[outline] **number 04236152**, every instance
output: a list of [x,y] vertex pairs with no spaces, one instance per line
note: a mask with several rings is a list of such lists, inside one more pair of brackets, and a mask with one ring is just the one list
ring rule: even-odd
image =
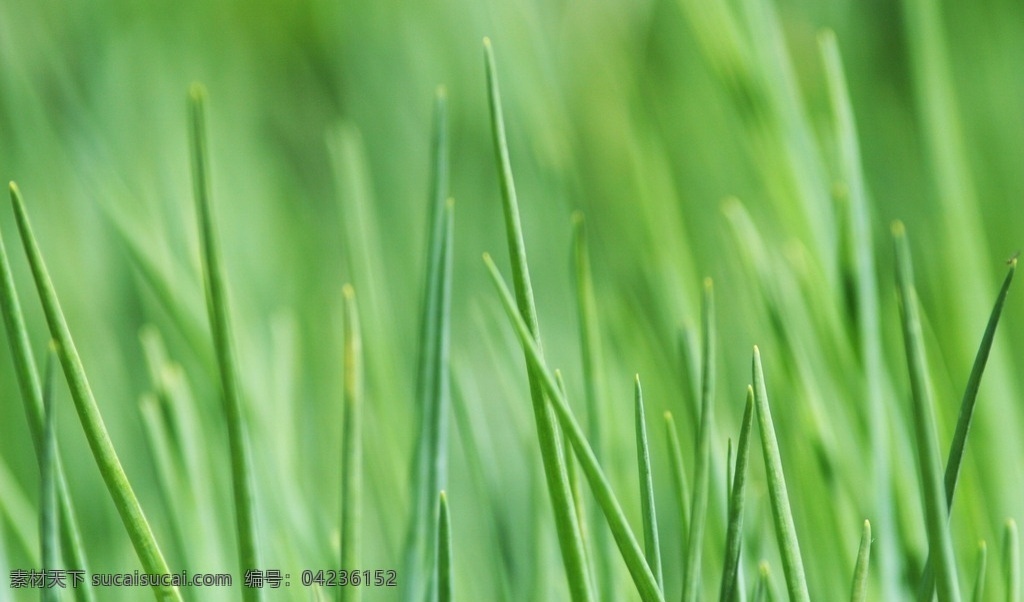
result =
[[302,571],[301,579],[304,586],[318,585],[322,587],[395,587],[397,583],[397,572],[393,570],[372,569],[356,570],[307,570]]

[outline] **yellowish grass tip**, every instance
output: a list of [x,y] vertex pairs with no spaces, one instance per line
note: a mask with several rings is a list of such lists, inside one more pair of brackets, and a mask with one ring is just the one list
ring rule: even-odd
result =
[[435,91],[435,95],[437,99],[442,100],[447,100],[448,94],[446,86],[443,84],[437,84]]
[[344,299],[350,300],[355,298],[355,294],[354,287],[349,283],[345,283],[342,288],[342,292]]
[[896,219],[891,226],[891,231],[894,237],[901,237],[905,236],[905,227],[902,221]]
[[197,81],[191,83],[189,89],[189,97],[194,102],[201,102],[205,100],[207,94],[205,86]]
[[491,39],[487,36],[486,35],[483,39],[483,44],[485,48],[485,49],[490,50],[492,49],[492,44]]

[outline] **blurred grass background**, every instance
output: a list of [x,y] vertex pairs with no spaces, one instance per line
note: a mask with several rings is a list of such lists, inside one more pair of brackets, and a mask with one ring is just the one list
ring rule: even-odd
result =
[[[823,27],[835,30],[843,56],[869,190],[887,369],[886,403],[904,417],[907,393],[894,297],[888,222],[904,219],[914,248],[944,451],[960,396],[1005,260],[1021,247],[1022,224],[1015,216],[1024,193],[1024,10],[1008,0],[967,3],[792,0],[700,3],[687,1],[421,2],[32,2],[13,0],[0,4],[0,177],[18,180],[113,440],[173,568],[183,564],[138,407],[152,386],[138,333],[151,323],[189,381],[206,434],[217,506],[203,509],[220,526],[203,571],[234,571],[226,448],[204,313],[188,164],[184,94],[193,79],[208,86],[213,189],[233,308],[257,471],[261,535],[268,567],[298,571],[332,567],[337,542],[341,404],[341,285],[352,280],[360,297],[367,359],[365,554],[367,568],[399,568],[410,497],[408,474],[416,434],[415,347],[425,270],[430,122],[434,88],[444,83],[451,105],[451,191],[456,200],[453,373],[455,404],[466,420],[453,427],[449,492],[455,541],[456,592],[467,599],[490,599],[507,578],[514,599],[565,596],[518,347],[506,326],[479,259],[486,250],[507,266],[479,40],[494,39],[526,237],[549,362],[566,373],[571,401],[583,398],[570,260],[571,212],[582,209],[587,219],[607,366],[607,466],[631,520],[639,526],[630,382],[635,371],[644,377],[663,533],[676,532],[662,432],[653,421],[667,408],[676,414],[686,451],[695,439],[697,410],[680,355],[680,330],[696,324],[701,276],[715,277],[720,333],[716,495],[724,498],[724,439],[737,436],[752,343],[762,347],[812,591],[825,600],[846,589],[863,517],[875,521],[864,392],[843,285],[843,213],[831,109],[816,36]],[[998,541],[1004,519],[1021,515],[1024,477],[1016,357],[1024,344],[1021,297],[1012,292],[982,399],[952,520],[963,575],[972,575],[976,540]],[[132,570],[136,562],[61,385],[59,439],[94,571]],[[7,519],[2,522],[4,568],[30,567],[30,552],[19,544],[17,508],[34,509],[39,477],[6,345],[0,346],[0,440]],[[896,420],[892,461],[901,532],[887,534],[912,560],[890,566],[899,579],[914,583],[925,548],[910,430]],[[755,459],[744,562],[750,580],[762,556],[778,571],[760,464]],[[781,290],[775,308],[721,207],[729,196],[740,199],[764,240],[768,284]],[[48,338],[8,210],[0,218],[39,358]],[[171,311],[129,253],[122,230],[146,252],[175,292],[179,312]],[[724,513],[712,502],[705,568],[717,576],[724,536]],[[915,11],[935,11],[946,56],[935,62]],[[667,590],[678,590],[682,544],[663,534]],[[485,533],[495,518],[508,526],[505,559]],[[968,183],[942,161],[952,139],[966,165]],[[773,48],[767,8],[774,11],[783,36]],[[716,9],[736,17],[733,32],[713,17]],[[199,338],[182,326],[181,315],[194,316]],[[951,88],[928,86],[936,68]],[[368,590],[366,599],[389,599],[393,592]]]

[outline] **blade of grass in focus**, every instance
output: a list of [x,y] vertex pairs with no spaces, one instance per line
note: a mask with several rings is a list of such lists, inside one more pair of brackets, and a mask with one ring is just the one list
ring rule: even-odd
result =
[[454,586],[452,559],[451,521],[446,493],[441,491],[439,501],[437,551],[437,602],[451,602],[454,598],[453,594]]
[[[571,595],[575,602],[589,601],[595,598],[590,585],[588,568],[578,521],[572,503],[565,467],[558,452],[553,413],[546,400],[536,369],[527,359],[527,370],[541,454],[546,481],[554,512],[558,539]],[[539,326],[527,261],[525,246],[507,141],[493,49],[490,40],[484,39],[485,66],[494,148],[500,182],[509,251],[518,311],[525,321],[532,341],[540,341]]]
[[743,587],[738,580],[740,569],[739,565],[743,531],[743,512],[746,483],[746,472],[749,456],[749,438],[753,421],[754,409],[754,393],[752,387],[748,386],[745,407],[736,456],[736,465],[732,475],[729,490],[727,535],[720,593],[720,602],[732,602]]
[[572,412],[558,388],[554,378],[544,365],[540,351],[525,321],[516,308],[513,297],[489,255],[484,254],[484,259],[505,310],[523,347],[533,372],[539,379],[563,430],[563,434],[569,439],[594,495],[603,511],[620,552],[641,597],[646,602],[663,599],[662,593],[653,574],[612,490],[609,483]]
[[[112,444],[58,300],[51,280],[32,230],[18,187],[12,182],[10,186],[11,196],[18,228],[36,285],[51,336],[56,343],[57,351],[82,427],[99,469],[145,572],[164,574],[171,573]],[[153,586],[153,592],[158,599],[181,600],[178,589],[170,586]]]
[[[1017,257],[1010,259],[1010,266],[1003,282],[992,310],[980,345],[974,361],[962,399],[957,422],[948,454],[944,476],[945,501],[947,512],[951,512],[955,492],[966,447],[967,437],[970,431],[981,380],[989,357],[996,331],[1017,264]],[[934,591],[934,569],[930,554],[925,566],[920,586],[919,599],[928,599]]]
[[796,602],[809,602],[810,598],[807,587],[803,564],[789,500],[778,443],[770,411],[759,350],[755,345],[753,356],[753,373],[755,400],[764,461],[767,475],[769,492],[776,534],[782,558],[783,568],[790,599]]
[[856,563],[854,573],[851,595],[851,602],[864,602],[867,598],[867,582],[871,545],[871,523],[866,519],[863,524],[862,534]]
[[987,547],[986,543],[983,539],[978,546],[978,553],[977,570],[972,597],[972,602],[981,602],[984,600],[985,578],[987,567]]
[[940,462],[931,389],[928,380],[923,338],[918,310],[918,301],[914,285],[910,254],[903,224],[896,221],[891,228],[895,245],[898,297],[912,393],[913,419],[920,471],[923,503],[930,551],[934,564],[939,602],[960,601],[960,594],[952,543],[948,525],[948,511],[940,477]]
[[[40,544],[42,567],[44,571],[57,570],[60,552],[59,537],[59,521],[57,497],[57,466],[56,413],[53,398],[55,353],[52,347],[47,357],[44,375],[43,404],[45,417],[43,444],[43,452],[40,457],[41,488],[40,501]],[[61,590],[55,587],[45,587],[40,591],[43,602],[55,602],[60,600]]]
[[[35,362],[32,355],[24,319],[14,283],[8,256],[4,244],[0,239],[0,307],[8,336],[8,340],[30,432],[37,456],[41,460],[45,446],[45,411],[42,391]],[[59,452],[54,452],[55,475],[60,515],[58,522],[64,559],[68,567],[88,572],[88,566],[76,515],[73,508],[64,471]],[[91,582],[87,580],[75,589],[75,598],[81,602],[91,602],[94,598]]]
[[660,589],[664,589],[662,574],[662,563],[658,533],[658,528],[653,481],[645,418],[643,395],[639,375],[634,378],[635,390],[635,425],[641,507],[644,537],[645,555]]
[[[342,478],[341,538],[340,567],[361,567],[361,555],[362,482],[363,478],[361,424],[363,399],[362,366],[362,346],[355,293],[351,285],[347,284],[343,287],[344,321],[344,351],[343,370],[344,390],[343,407],[342,460],[341,464]],[[338,587],[339,602],[356,602],[361,598],[362,587]]]
[[710,484],[711,458],[711,441],[713,425],[714,371],[715,345],[713,296],[712,282],[710,277],[703,282],[701,404],[696,450],[694,485],[685,565],[683,577],[684,581],[683,602],[694,602],[698,601],[701,575],[702,552]]
[[[603,348],[598,323],[598,313],[587,239],[585,218],[582,212],[573,213],[573,261],[579,322],[580,343],[585,391],[586,413],[589,438],[598,461],[602,461],[604,447],[605,393],[606,389]],[[614,551],[608,539],[608,534],[601,523],[602,519],[598,512],[590,512],[589,531],[593,563],[592,569],[596,575],[597,589],[605,600],[614,599],[618,584],[613,559]]]
[[[252,459],[239,382],[237,360],[232,339],[225,278],[219,252],[212,211],[209,176],[209,162],[205,120],[206,90],[199,84],[192,84],[189,93],[189,118],[193,185],[201,244],[208,314],[220,374],[222,399],[227,426],[240,572],[261,569],[256,522]],[[243,598],[248,601],[259,601],[263,597],[261,589],[243,586]]]
[[436,523],[437,491],[447,488],[448,420],[450,404],[449,344],[453,248],[453,211],[448,198],[449,160],[447,97],[445,90],[439,87],[435,99],[429,208],[430,228],[428,238],[426,279],[421,319],[416,398],[421,420],[413,464],[416,468],[413,479],[413,512],[406,544],[404,594],[406,600],[420,600],[428,587],[428,569],[434,562],[430,537]]
[[1020,555],[1018,529],[1016,523],[1013,519],[1008,519],[1005,525],[1003,541],[1003,565],[1006,582],[1006,602],[1019,602],[1021,594],[1021,578]]

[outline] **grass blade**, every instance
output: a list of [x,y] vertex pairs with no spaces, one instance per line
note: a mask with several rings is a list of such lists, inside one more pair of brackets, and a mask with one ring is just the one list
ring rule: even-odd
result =
[[[588,575],[587,563],[577,517],[572,504],[565,467],[558,452],[551,407],[546,402],[540,375],[527,359],[527,369],[534,412],[546,480],[554,511],[558,538],[572,598],[577,601],[588,601],[594,598]],[[525,321],[532,342],[537,341],[538,359],[537,365],[543,365],[538,321],[529,273],[521,223],[507,144],[494,56],[490,40],[484,39],[485,63],[494,146],[500,180],[507,237],[518,311]]]
[[979,542],[978,551],[978,566],[972,598],[973,602],[982,602],[984,599],[985,577],[987,566],[987,546],[984,540]]
[[[56,413],[53,401],[54,367],[53,349],[51,348],[46,364],[43,397],[43,402],[45,417],[43,452],[40,457],[41,488],[40,501],[40,544],[42,567],[44,571],[54,570],[58,569],[58,559],[60,552],[58,533],[59,523],[57,498],[56,457],[57,452],[56,435]],[[57,588],[45,587],[41,591],[41,599],[45,602],[53,602],[60,600],[60,593]]]
[[645,555],[660,589],[664,589],[662,571],[662,567],[651,465],[648,443],[642,390],[639,375],[635,375],[635,422],[639,480],[641,499],[642,520],[644,532]]
[[1013,519],[1008,519],[1005,525],[1003,544],[1003,560],[1006,582],[1006,602],[1019,602],[1021,594],[1021,580],[1020,555],[1018,531],[1016,523]]
[[865,520],[863,524],[863,529],[854,574],[851,596],[851,602],[864,602],[867,598],[867,578],[869,565],[871,542],[871,526],[869,521]]
[[758,574],[758,578],[752,596],[753,602],[769,602],[773,601],[770,569],[769,565],[766,561],[762,561],[759,565]]
[[406,574],[404,595],[407,600],[421,600],[427,588],[427,570],[434,563],[430,535],[436,522],[437,491],[447,488],[447,441],[450,398],[449,354],[450,307],[452,275],[452,210],[448,196],[448,155],[447,97],[444,88],[439,88],[435,99],[432,174],[429,203],[430,229],[428,237],[426,281],[422,308],[416,402],[422,416],[413,465],[417,467],[413,479],[414,512],[406,544]]
[[[166,574],[170,572],[146,518],[125,473],[108,434],[57,297],[56,293],[30,225],[21,195],[16,185],[12,182],[10,188],[17,224],[40,298],[51,336],[56,342],[58,355],[84,432],[99,469],[145,572]],[[166,586],[154,586],[153,591],[158,599],[181,600],[177,588]]]
[[749,456],[749,436],[752,428],[754,409],[754,393],[752,387],[748,386],[745,407],[736,456],[736,466],[733,472],[728,500],[728,520],[725,558],[720,593],[720,602],[732,602],[740,587],[738,582],[740,553],[742,544],[743,512],[746,478],[746,472]]
[[[605,393],[606,389],[603,350],[598,322],[598,315],[588,247],[584,215],[578,211],[573,214],[573,264],[576,283],[576,298],[579,315],[579,330],[589,439],[597,458],[601,462],[604,447]],[[601,524],[602,518],[598,512],[591,512],[590,517],[590,534],[593,553],[591,557],[596,566],[592,567],[597,577],[598,591],[602,592],[605,599],[614,599],[618,586],[613,558],[614,552],[608,539],[607,532]]]
[[[362,347],[355,294],[351,285],[346,284],[343,288],[344,318],[344,387],[342,451],[342,490],[340,567],[361,567],[361,506],[363,469],[362,464],[361,417],[363,398],[362,367]],[[340,587],[338,593],[338,601],[353,602],[360,598],[362,587]]]
[[541,353],[525,321],[516,308],[513,298],[489,255],[484,254],[484,259],[503,305],[537,377],[547,396],[565,435],[570,441],[594,495],[603,512],[624,561],[642,598],[646,602],[663,599],[662,593],[613,492],[610,485],[580,427],[550,372],[544,367]]
[[443,490],[440,494],[438,521],[437,554],[438,558],[437,567],[437,602],[450,602],[454,599],[453,592],[452,543],[449,507],[446,494]]
[[688,542],[689,522],[689,494],[681,447],[673,415],[670,411],[666,411],[664,416],[668,446],[669,463],[671,467],[672,480],[679,506],[680,514],[679,518],[681,531],[679,541]]
[[714,323],[712,282],[710,277],[703,282],[702,344],[701,410],[696,449],[696,458],[693,497],[685,569],[683,598],[684,602],[694,602],[698,599],[703,545],[703,538],[707,511],[710,477],[711,433],[713,422],[714,370]]
[[[237,373],[237,361],[232,339],[225,278],[221,264],[213,218],[208,177],[209,167],[205,121],[206,90],[199,84],[192,84],[189,95],[190,135],[194,191],[202,251],[204,279],[209,317],[221,380],[222,396],[227,425],[240,568],[242,573],[260,568],[260,557],[257,540],[252,460],[242,406],[241,394]],[[262,599],[261,589],[243,587],[243,598],[248,601]]]
[[[949,450],[944,477],[945,500],[947,512],[951,512],[957,483],[975,408],[981,379],[989,357],[995,334],[1015,271],[1017,264],[1017,257],[1010,259],[1010,266],[1004,279],[986,326],[983,337],[974,361],[962,399],[957,422]],[[930,553],[922,577],[919,599],[930,598],[934,590],[934,569]]]
[[948,526],[948,511],[940,479],[940,463],[931,390],[927,375],[927,367],[909,250],[902,222],[894,222],[892,229],[895,244],[897,281],[903,330],[912,394],[914,425],[916,435],[922,491],[930,552],[935,563],[935,575],[940,602],[960,600],[960,595],[952,544]]
[[753,373],[755,400],[763,454],[768,481],[769,493],[776,533],[782,558],[784,574],[791,601],[799,602],[810,602],[803,565],[789,501],[778,443],[770,411],[759,350],[755,345],[753,356]]

